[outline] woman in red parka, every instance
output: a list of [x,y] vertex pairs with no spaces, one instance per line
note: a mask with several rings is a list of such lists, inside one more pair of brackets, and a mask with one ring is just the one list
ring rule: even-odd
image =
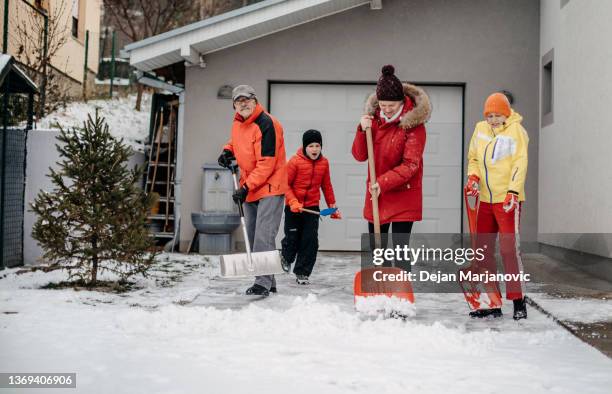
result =
[[[293,269],[298,284],[305,285],[309,284],[309,277],[314,267],[318,250],[318,236],[319,216],[311,213],[302,212],[303,207],[313,211],[319,211],[320,192],[322,189],[328,207],[335,208],[335,199],[330,177],[329,161],[321,154],[322,142],[322,137],[320,132],[316,130],[307,130],[303,135],[303,145],[287,163],[288,184],[289,188],[285,195],[286,199],[284,232],[285,236],[282,241],[282,254],[285,261],[290,264],[296,259],[295,265]],[[339,211],[331,215],[331,219],[341,219]]]
[[[368,158],[365,129],[371,126],[377,180],[371,180],[368,174],[364,213],[364,218],[368,221],[370,234],[374,231],[371,195],[377,194],[382,234],[388,233],[390,228],[392,233],[409,235],[412,229],[413,222],[422,220],[422,195],[423,155],[426,139],[426,132],[424,124],[430,117],[431,109],[429,98],[421,88],[400,81],[394,74],[394,66],[388,65],[383,67],[381,76],[377,84],[376,93],[371,95],[366,102],[365,113],[362,117],[353,142],[352,153],[356,160],[365,162]],[[398,240],[394,238],[394,243],[398,245]]]

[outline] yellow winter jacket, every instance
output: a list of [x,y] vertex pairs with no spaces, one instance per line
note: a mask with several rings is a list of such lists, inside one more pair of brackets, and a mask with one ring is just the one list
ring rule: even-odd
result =
[[508,191],[518,192],[519,201],[525,201],[524,183],[526,178],[528,162],[528,147],[529,137],[521,124],[522,116],[513,111],[503,126],[493,129],[485,120],[477,123],[469,146],[468,159],[468,175],[477,175],[480,179],[480,200],[489,203],[499,203],[503,202]]

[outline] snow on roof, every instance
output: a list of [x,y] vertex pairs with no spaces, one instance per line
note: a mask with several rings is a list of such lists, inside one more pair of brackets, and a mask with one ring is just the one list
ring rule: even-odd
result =
[[9,55],[4,54],[0,54],[0,72],[7,66],[12,57]]
[[29,86],[33,92],[38,91],[37,85],[15,64],[12,56],[5,54],[0,54],[0,85],[3,83],[4,79],[9,72],[13,71],[22,82]]

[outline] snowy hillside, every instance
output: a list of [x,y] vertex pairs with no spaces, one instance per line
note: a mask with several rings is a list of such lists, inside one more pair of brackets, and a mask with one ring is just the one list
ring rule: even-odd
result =
[[131,95],[110,100],[90,100],[86,102],[77,102],[69,103],[66,108],[55,111],[39,121],[36,126],[39,129],[52,129],[57,128],[58,124],[62,127],[80,127],[87,119],[88,114],[94,114],[96,109],[99,109],[100,113],[107,121],[111,134],[118,138],[123,138],[126,144],[130,145],[137,151],[143,151],[145,141],[148,137],[151,105],[151,94],[144,94],[140,112],[135,110],[136,95]]

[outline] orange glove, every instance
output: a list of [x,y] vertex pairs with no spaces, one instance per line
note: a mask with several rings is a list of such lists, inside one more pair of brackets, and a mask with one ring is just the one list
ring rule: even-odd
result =
[[466,194],[469,196],[475,197],[479,195],[479,177],[475,175],[471,174],[473,175],[469,175],[469,176],[464,189]]
[[[330,218],[333,219],[337,220],[342,219],[342,218],[341,214],[339,210],[335,210],[337,211],[330,215]],[[337,208],[335,204],[333,204],[328,207],[330,208]]]
[[509,191],[507,194],[505,199],[503,203],[503,208],[506,213],[508,213],[512,211],[519,206],[518,198],[518,194],[517,193],[513,191]]
[[289,201],[289,205],[291,212],[295,213],[299,213],[302,210],[303,206],[297,199],[291,199],[293,200]]

